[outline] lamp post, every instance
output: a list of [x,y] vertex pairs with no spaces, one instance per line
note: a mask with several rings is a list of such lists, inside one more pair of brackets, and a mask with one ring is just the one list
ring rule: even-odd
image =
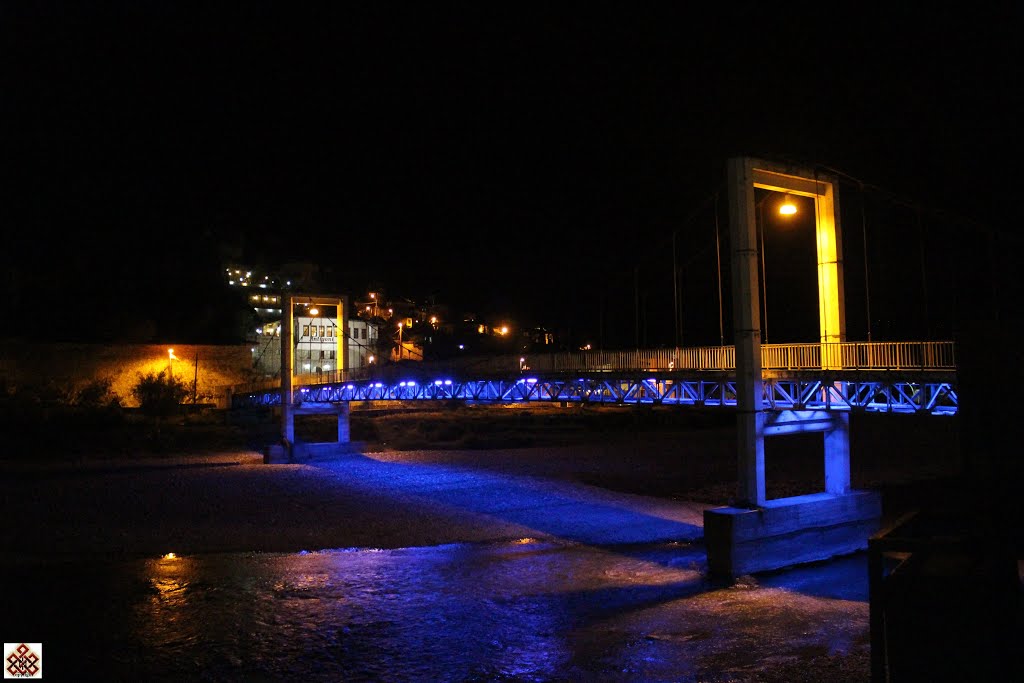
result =
[[[761,271],[761,278],[763,317],[764,343],[768,343],[768,326],[765,253],[764,233],[765,221],[764,206],[766,202],[773,194],[769,193],[757,202],[757,211],[760,247]],[[779,208],[779,214],[783,216],[791,216],[797,212],[797,207],[792,201],[788,192]]]
[[404,326],[402,322],[399,322],[397,326],[398,327],[399,341],[399,356],[398,360],[401,361],[404,355],[404,348],[402,339],[403,327]]
[[174,354],[174,349],[169,347],[168,352],[168,378],[173,381],[173,365],[172,361],[177,358]]

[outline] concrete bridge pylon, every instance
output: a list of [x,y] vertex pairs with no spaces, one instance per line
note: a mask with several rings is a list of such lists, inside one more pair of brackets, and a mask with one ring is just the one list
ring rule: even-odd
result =
[[[877,530],[881,515],[881,497],[875,492],[850,490],[849,416],[845,414],[795,410],[766,412],[763,403],[763,382],[755,188],[814,198],[822,369],[842,369],[841,358],[829,352],[846,339],[841,228],[838,209],[838,180],[812,169],[774,163],[751,157],[729,158],[727,172],[732,263],[734,334],[735,338],[738,487],[735,504],[704,512],[705,537],[710,573],[732,577],[826,558],[867,548],[868,538]],[[766,437],[803,432],[824,433],[825,492],[773,500],[766,499],[764,441]]]
[[[334,322],[338,332],[331,337],[335,349],[336,373],[344,373],[347,356],[347,336],[344,332],[347,328],[348,302],[346,297],[341,295],[323,295],[288,293],[282,297],[281,346],[281,373],[280,396],[281,426],[279,443],[268,447],[265,454],[265,463],[298,462],[312,459],[318,456],[330,456],[346,450],[350,442],[350,404],[346,402],[305,402],[295,400],[296,334],[295,328],[298,306],[304,307],[307,316],[315,318],[321,314],[318,309],[333,308],[335,312]],[[295,435],[295,417],[302,414],[335,414],[338,421],[337,442],[313,443],[297,442]]]

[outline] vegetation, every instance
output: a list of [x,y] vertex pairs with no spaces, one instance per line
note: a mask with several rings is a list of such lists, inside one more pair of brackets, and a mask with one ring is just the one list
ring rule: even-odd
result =
[[186,398],[191,393],[189,387],[182,381],[172,377],[163,372],[140,375],[138,382],[132,388],[133,395],[139,403],[141,410],[144,414],[156,416],[168,416],[180,411],[180,406]]
[[249,447],[242,428],[228,424],[225,413],[189,405],[193,395],[192,386],[161,374],[141,375],[131,392],[141,405],[139,409],[124,408],[123,399],[111,391],[111,378],[99,378],[69,390],[54,382],[42,382],[33,385],[11,386],[0,383],[0,427],[5,435],[5,448],[0,449],[0,459],[41,461],[130,456],[235,450]]

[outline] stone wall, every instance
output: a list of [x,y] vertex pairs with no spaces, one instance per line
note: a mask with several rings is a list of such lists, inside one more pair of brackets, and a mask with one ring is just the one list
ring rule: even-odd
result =
[[[58,395],[72,395],[91,382],[102,379],[111,379],[111,391],[117,395],[125,407],[138,407],[138,402],[132,395],[132,388],[142,375],[169,371],[191,390],[196,380],[197,403],[215,404],[219,408],[229,408],[231,386],[254,381],[252,345],[152,345],[132,344],[116,345],[60,343],[40,344],[22,341],[1,341],[0,346],[0,382],[9,390],[31,387],[43,388]],[[168,348],[173,348],[175,359],[169,358]]]

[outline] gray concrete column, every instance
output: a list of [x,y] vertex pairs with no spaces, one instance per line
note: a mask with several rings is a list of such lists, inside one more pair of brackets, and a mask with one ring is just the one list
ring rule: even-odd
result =
[[851,487],[849,427],[849,414],[844,412],[830,411],[831,428],[824,432],[824,458],[825,492],[838,495],[850,493]]
[[281,437],[289,447],[294,443],[293,389],[294,361],[294,297],[286,294],[282,299],[281,355]]
[[758,259],[754,199],[753,172],[750,160],[746,158],[733,158],[728,160],[727,169],[731,244],[732,248],[732,288],[736,367],[738,450],[738,505],[753,507],[762,506],[766,501],[764,464],[760,316],[760,294],[758,286]]

